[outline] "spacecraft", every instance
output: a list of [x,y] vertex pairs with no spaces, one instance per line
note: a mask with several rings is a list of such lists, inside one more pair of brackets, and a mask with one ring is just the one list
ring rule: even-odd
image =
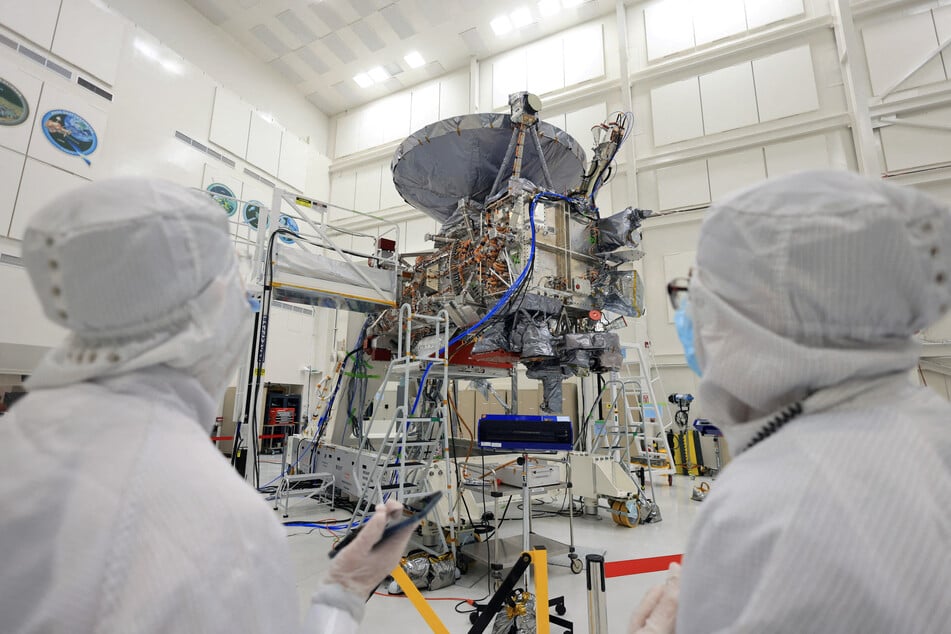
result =
[[[643,315],[643,290],[632,263],[642,257],[640,225],[650,212],[630,207],[614,214],[604,214],[597,204],[597,194],[615,170],[615,157],[632,129],[632,114],[618,112],[593,128],[593,154],[589,163],[577,140],[538,117],[542,106],[538,97],[524,91],[509,96],[510,114],[470,114],[437,121],[412,134],[398,146],[391,164],[396,189],[405,201],[441,223],[440,231],[429,237],[436,247],[406,263],[400,274],[398,305],[409,304],[415,313],[434,315],[445,309],[455,330],[448,353],[451,365],[508,367],[521,362],[530,376],[543,382],[543,411],[561,413],[561,384],[566,377],[619,370],[623,359],[616,329],[625,326],[625,318]],[[399,310],[385,311],[368,332],[374,348],[396,349]],[[414,332],[414,344],[421,352],[438,346],[424,329]]]

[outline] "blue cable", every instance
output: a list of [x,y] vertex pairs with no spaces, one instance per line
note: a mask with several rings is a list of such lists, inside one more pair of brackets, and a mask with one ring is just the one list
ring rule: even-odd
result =
[[[491,318],[504,306],[525,280],[529,273],[535,257],[536,247],[536,229],[534,221],[534,212],[538,201],[542,198],[552,198],[572,202],[569,197],[552,192],[541,192],[534,196],[529,206],[529,217],[531,232],[531,244],[529,258],[519,276],[500,299],[482,318],[449,341],[448,346],[451,346],[463,339],[482,325]],[[418,405],[426,378],[433,364],[431,361],[425,369],[420,380],[420,387],[413,404],[410,415],[414,414]],[[443,353],[446,348],[441,348],[437,354]]]

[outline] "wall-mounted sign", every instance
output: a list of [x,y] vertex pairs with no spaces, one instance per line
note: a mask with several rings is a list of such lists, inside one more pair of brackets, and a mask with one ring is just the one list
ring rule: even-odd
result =
[[98,143],[97,134],[91,125],[82,116],[67,110],[50,110],[42,117],[42,129],[47,139],[57,148],[66,153],[80,157],[88,165],[92,164],[86,157],[96,150]]
[[256,230],[258,227],[258,219],[264,206],[262,202],[255,200],[250,200],[245,205],[243,209],[243,215],[244,221]]
[[[297,222],[292,218],[286,215],[282,214],[279,220],[279,225],[283,228],[285,228],[295,232],[295,233],[299,232],[299,228]],[[294,239],[285,235],[279,235],[279,239],[286,244],[294,244]]]
[[9,81],[0,76],[0,125],[9,126],[13,126],[18,125],[26,121],[29,116],[29,103],[22,93]]
[[212,183],[205,189],[214,194],[219,194],[212,197],[225,211],[229,217],[235,214],[238,206],[235,194],[228,186],[220,183]]

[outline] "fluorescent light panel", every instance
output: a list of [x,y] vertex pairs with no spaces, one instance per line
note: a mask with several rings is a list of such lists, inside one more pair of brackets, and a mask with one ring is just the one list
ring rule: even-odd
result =
[[512,25],[508,16],[503,15],[497,17],[490,22],[490,25],[492,29],[497,36],[502,36],[507,34],[512,31]]
[[373,79],[366,73],[359,73],[353,77],[354,82],[358,84],[361,88],[366,88],[370,86],[374,83]]
[[522,28],[533,23],[534,19],[530,10],[526,7],[520,7],[509,14],[510,21],[515,28]]
[[409,66],[414,69],[421,67],[425,65],[425,61],[421,54],[417,51],[413,51],[404,56],[404,59]]
[[386,81],[390,76],[382,66],[378,66],[370,69],[368,72],[369,77],[375,82],[377,83]]

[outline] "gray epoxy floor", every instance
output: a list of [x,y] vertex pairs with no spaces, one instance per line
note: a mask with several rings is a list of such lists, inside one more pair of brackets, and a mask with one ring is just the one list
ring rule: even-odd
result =
[[[606,562],[683,553],[690,529],[702,504],[690,499],[693,488],[706,478],[693,480],[684,476],[675,476],[673,486],[657,484],[654,495],[664,517],[662,522],[630,528],[617,527],[603,508],[598,520],[588,517],[574,519],[575,545],[583,551],[605,550]],[[310,595],[320,582],[329,563],[330,538],[308,529],[288,528],[289,542],[296,569],[297,586],[302,610],[309,602]],[[361,632],[425,632],[429,630],[410,602],[402,596],[388,597],[375,596],[369,601]],[[632,611],[647,590],[664,580],[666,573],[652,573],[633,576],[612,578],[607,581],[608,620],[611,632],[625,632]],[[566,567],[549,565],[550,596],[564,595],[568,611],[565,617],[575,622],[575,632],[587,632],[587,597],[584,574],[575,575]],[[437,591],[424,592],[424,596],[432,598],[452,597],[482,599],[489,590],[484,567],[476,565],[457,584]],[[430,601],[431,605],[451,633],[466,632],[470,626],[468,616],[454,612],[455,601]],[[551,517],[533,520],[533,531],[543,536],[567,542],[569,534],[567,518]],[[292,499],[289,520],[315,520],[328,518],[328,510],[308,500]],[[520,512],[514,501],[507,520],[500,530],[502,537],[521,534]],[[262,478],[273,470],[276,475],[278,467],[262,464]],[[554,492],[550,498],[536,498],[561,504],[562,497]],[[347,513],[337,510],[332,517],[345,518]]]

